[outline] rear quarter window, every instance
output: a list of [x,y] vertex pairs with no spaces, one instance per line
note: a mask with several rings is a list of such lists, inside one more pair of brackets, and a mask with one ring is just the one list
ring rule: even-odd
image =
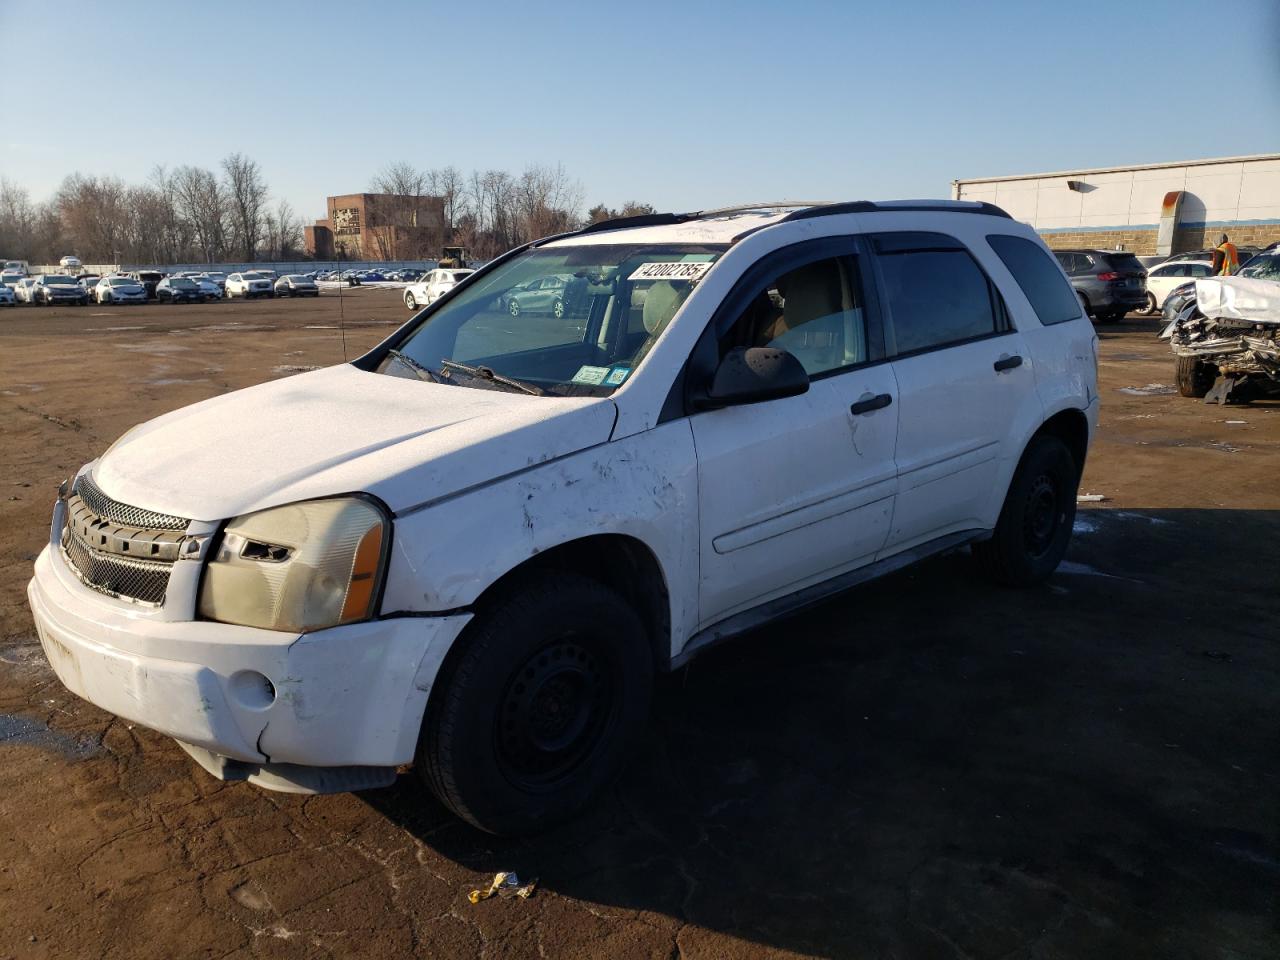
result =
[[1007,235],[987,235],[988,243],[1013,276],[1043,325],[1052,325],[1081,317],[1082,308],[1072,288],[1048,254],[1038,245],[1024,238]]

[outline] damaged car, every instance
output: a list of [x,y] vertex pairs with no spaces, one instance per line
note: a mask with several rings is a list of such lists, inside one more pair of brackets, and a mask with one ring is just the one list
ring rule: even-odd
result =
[[[213,397],[136,426],[63,482],[27,594],[43,649],[62,684],[103,709],[172,737],[213,776],[306,794],[387,786],[406,765],[459,817],[496,834],[528,834],[570,817],[617,776],[645,727],[655,672],[678,668],[703,651],[856,585],[945,551],[965,548],[990,579],[1018,587],[1051,576],[1069,545],[1081,472],[1098,417],[1097,337],[1065,274],[1034,231],[991,204],[953,201],[765,204],[615,219],[515,248],[447,291],[365,355],[353,361]],[[555,277],[562,310],[504,311],[508,295]]]
[[1182,396],[1224,403],[1280,389],[1280,271],[1268,273],[1280,264],[1280,257],[1261,257],[1250,262],[1256,269],[1249,275],[1196,280],[1193,297],[1185,299],[1180,309],[1160,334],[1170,340],[1175,360],[1177,389]]

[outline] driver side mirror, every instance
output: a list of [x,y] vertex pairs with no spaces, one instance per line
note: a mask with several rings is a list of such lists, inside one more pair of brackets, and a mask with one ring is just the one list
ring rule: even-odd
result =
[[728,352],[720,363],[705,394],[696,405],[703,409],[714,409],[727,406],[753,403],[803,394],[808,391],[810,383],[809,377],[803,366],[795,356],[785,350],[769,347],[735,347]]

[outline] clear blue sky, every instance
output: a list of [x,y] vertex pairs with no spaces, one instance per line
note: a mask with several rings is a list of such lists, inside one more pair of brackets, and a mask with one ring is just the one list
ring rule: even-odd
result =
[[214,165],[236,150],[258,160],[275,195],[286,197],[307,220],[324,214],[324,196],[362,190],[388,162],[518,170],[527,163],[561,164],[583,184],[586,203],[642,200],[664,209],[691,209],[762,197],[881,198],[947,195],[953,178],[1280,151],[1280,4],[1274,0],[1171,2],[820,2],[521,2],[458,0],[454,3],[136,2],[0,2],[0,75],[7,105],[0,174],[44,198],[73,170],[142,181],[156,163]]

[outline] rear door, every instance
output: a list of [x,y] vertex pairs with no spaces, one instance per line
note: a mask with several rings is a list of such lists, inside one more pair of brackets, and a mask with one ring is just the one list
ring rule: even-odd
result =
[[885,555],[953,533],[991,526],[991,504],[1004,498],[996,489],[1002,460],[1020,455],[1020,437],[1013,437],[1015,420],[1028,403],[1038,404],[1033,373],[1023,338],[1013,326],[997,288],[962,242],[941,233],[906,232],[876,234],[870,238],[885,317],[885,337],[899,393],[898,435],[896,453],[898,493]]
[[871,562],[887,537],[896,485],[893,452],[897,428],[897,390],[891,365],[885,362],[878,318],[865,299],[858,244],[851,238],[826,238],[783,249],[757,263],[729,296],[710,333],[711,366],[732,347],[774,346],[796,355],[811,377],[810,389],[803,395],[695,413],[691,421],[698,461],[700,508],[700,616],[703,626]]

